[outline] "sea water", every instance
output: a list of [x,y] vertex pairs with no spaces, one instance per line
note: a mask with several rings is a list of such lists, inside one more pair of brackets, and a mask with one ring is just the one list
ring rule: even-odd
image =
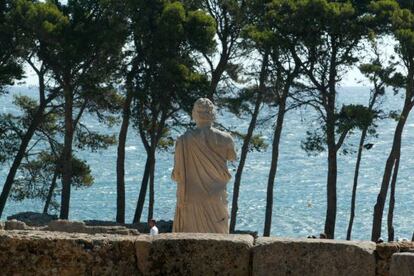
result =
[[[311,108],[302,107],[288,112],[286,116],[280,146],[279,164],[275,184],[273,214],[271,235],[287,237],[305,237],[323,232],[326,210],[327,153],[323,152],[311,157],[301,148],[301,143],[306,136],[306,131],[320,127],[316,112]],[[70,220],[115,220],[116,210],[116,145],[96,153],[86,151],[76,153],[90,164],[95,182],[89,189],[72,189],[70,207]],[[260,133],[269,146],[265,151],[249,153],[241,182],[237,223],[236,229],[263,232],[266,202],[267,182],[271,158],[271,145],[274,121],[269,115],[275,115],[277,111],[265,107],[260,118],[266,121],[257,129],[256,134]],[[353,230],[352,239],[370,239],[373,210],[379,190],[386,160],[391,147],[396,122],[390,119],[378,121],[378,138],[369,138],[367,142],[375,144],[372,149],[363,151],[356,202],[356,213]],[[403,135],[400,167],[396,192],[396,201],[394,215],[395,236],[410,238],[414,230],[414,119],[412,115],[407,122]],[[336,238],[345,239],[350,213],[350,206],[357,147],[359,140],[360,132],[356,131],[347,141],[346,148],[354,152],[338,156],[337,207]],[[126,146],[125,174],[126,206],[126,219],[129,223],[133,218],[146,157],[145,152],[136,130],[130,128]],[[162,219],[167,220],[173,219],[176,200],[176,184],[170,179],[173,163],[173,149],[157,153],[155,181],[155,196],[154,217],[158,220]],[[338,106],[351,103],[366,105],[369,97],[369,87],[345,87],[338,90]],[[24,211],[41,212],[43,207],[42,201],[28,200],[20,202],[8,200],[2,219],[12,214]],[[35,95],[36,88],[17,87],[11,89],[10,94],[0,97],[0,113],[10,112],[15,113],[19,112],[12,103],[14,94]],[[249,117],[239,118],[223,110],[219,112],[218,122],[227,127],[246,132],[249,122]],[[382,107],[383,111],[401,110],[403,102],[402,95],[395,95],[390,91],[384,96]],[[90,116],[84,116],[83,123],[93,130],[98,130],[108,134],[118,134],[119,125],[111,128],[102,125]],[[4,183],[8,169],[7,165],[0,168],[0,189]],[[233,182],[233,178],[228,185],[229,210],[231,205]],[[383,236],[386,237],[387,199],[383,223]],[[229,167],[233,177],[238,163],[231,163]],[[146,201],[142,219],[146,220],[148,200]],[[236,140],[237,151],[240,155],[241,141]]]

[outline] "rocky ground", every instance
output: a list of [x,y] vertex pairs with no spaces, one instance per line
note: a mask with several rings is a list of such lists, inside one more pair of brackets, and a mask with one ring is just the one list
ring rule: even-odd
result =
[[[3,222],[0,222],[0,229],[4,228],[6,230],[33,230],[56,231],[72,233],[81,233],[94,234],[103,233],[112,234],[135,235],[139,233],[149,233],[149,228],[147,224],[143,222],[135,224],[122,224],[111,221],[92,220],[80,221],[73,221],[59,220],[57,216],[53,215],[31,212],[23,212],[7,217],[7,221]],[[160,233],[171,233],[172,229],[173,221],[160,220],[156,222]],[[253,231],[246,231],[238,230],[233,234],[249,234],[255,238],[257,238],[257,232]]]
[[[94,234],[103,233],[112,234],[135,235],[141,233],[149,233],[149,228],[147,223],[127,224],[122,224],[111,221],[88,220],[84,221],[75,221],[59,220],[57,216],[53,215],[31,212],[23,212],[7,217],[7,221],[3,222],[0,222],[0,229],[3,228],[6,230],[34,230],[55,231],[73,233],[81,233]],[[172,231],[172,221],[159,220],[157,224],[160,233],[167,233]]]

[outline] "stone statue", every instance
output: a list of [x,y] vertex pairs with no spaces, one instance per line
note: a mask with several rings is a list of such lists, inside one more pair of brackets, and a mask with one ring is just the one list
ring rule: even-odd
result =
[[234,143],[231,135],[212,127],[215,117],[215,106],[208,98],[200,98],[195,103],[192,112],[192,118],[196,122],[197,128],[193,130],[189,130],[184,134],[178,138],[176,142],[174,168],[172,174],[172,179],[177,182],[177,203],[173,227],[173,232],[228,233],[228,214],[226,185],[231,177],[227,167],[227,160],[236,160],[236,155]]

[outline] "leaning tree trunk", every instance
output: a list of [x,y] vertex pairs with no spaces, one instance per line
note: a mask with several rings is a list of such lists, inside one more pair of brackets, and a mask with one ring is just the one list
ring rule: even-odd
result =
[[[358,184],[358,182],[360,167],[364,145],[368,130],[368,126],[362,130],[357,156],[356,164],[354,174],[353,187],[352,191],[351,206],[351,210],[349,223],[347,231],[347,240],[351,240],[353,224],[355,216],[356,200],[356,195]],[[375,91],[372,98],[371,99],[368,106],[369,111],[372,112],[373,109],[380,91],[379,87],[375,84]]]
[[146,195],[150,171],[150,155],[148,155],[146,161],[145,168],[141,184],[140,192],[138,198],[137,205],[133,220],[133,223],[139,223],[141,218],[142,213]]
[[244,138],[242,147],[241,152],[240,159],[235,177],[233,192],[232,206],[231,211],[230,227],[230,231],[232,234],[235,230],[237,216],[238,208],[238,201],[241,179],[244,167],[248,152],[250,141],[253,135],[254,130],[256,126],[257,120],[258,115],[260,110],[260,106],[262,102],[262,97],[258,96],[255,104],[254,111],[251,118],[246,136]]
[[68,219],[69,215],[69,210],[71,189],[72,169],[72,148],[74,128],[73,127],[73,96],[71,91],[67,86],[64,91],[65,105],[65,128],[64,145],[62,159],[63,172],[62,177],[62,187],[61,202],[60,219]]
[[273,141],[272,146],[272,154],[271,167],[269,173],[268,183],[267,188],[267,193],[266,208],[264,228],[264,236],[270,236],[272,219],[273,201],[274,183],[277,171],[279,153],[279,149],[280,139],[282,131],[284,118],[286,107],[286,96],[282,96],[284,97],[280,99],[279,106],[277,121],[274,133]]
[[55,171],[52,180],[45,203],[43,211],[43,214],[48,214],[48,210],[51,202],[56,185],[58,174],[59,176],[59,171],[57,166],[55,169]]
[[[221,79],[221,77],[224,71],[225,70],[220,67],[217,67],[212,73],[212,78],[210,84],[210,89],[209,93],[207,97],[212,101],[214,101],[214,96],[216,93],[218,85]],[[220,63],[219,66],[222,66]]]
[[220,81],[228,63],[229,57],[229,53],[226,45],[222,45],[226,48],[223,49],[223,53],[220,57],[220,59],[216,67],[212,72],[212,74],[210,84],[210,89],[207,98],[214,102],[214,95],[216,94],[218,85]]
[[117,157],[116,172],[117,170],[117,207],[116,222],[121,223],[125,223],[125,161],[125,148],[128,129],[131,111],[130,109],[133,96],[132,92],[128,89],[125,101],[123,107],[123,117],[120,131],[118,140]]
[[375,242],[381,237],[381,231],[383,212],[388,190],[391,179],[391,175],[397,159],[399,158],[398,153],[401,147],[401,139],[403,130],[408,116],[412,106],[407,97],[405,102],[404,107],[397,125],[394,135],[393,143],[391,151],[387,159],[382,181],[380,191],[377,197],[377,201],[374,207],[373,222],[372,232],[371,236],[371,240]]
[[25,134],[22,139],[19,149],[15,157],[11,166],[5,182],[3,188],[2,192],[0,196],[0,219],[1,217],[7,200],[9,195],[18,169],[25,155],[28,146],[37,128],[40,124],[42,122],[44,111],[46,107],[46,103],[41,103],[38,108],[36,112],[33,116],[33,119],[30,124]]
[[155,174],[156,154],[156,150],[163,133],[166,119],[166,112],[164,111],[163,110],[158,128],[158,129],[151,139],[151,145],[155,145],[151,147],[152,151],[152,156],[150,164],[150,176],[149,183],[150,187],[149,192],[149,200],[148,215],[148,219],[152,219],[153,217],[154,202],[155,194],[154,186],[155,182]]
[[31,121],[29,126],[26,132],[23,137],[17,153],[15,157],[11,166],[5,182],[3,188],[2,192],[0,196],[0,219],[1,217],[7,200],[9,195],[18,169],[24,157],[29,144],[37,128],[41,123],[43,119],[44,113],[48,103],[49,103],[56,97],[55,93],[51,95],[47,98],[45,96],[46,86],[44,80],[45,71],[41,69],[39,70],[35,67],[33,63],[29,62],[29,63],[37,74],[39,82],[39,95],[40,103],[38,108],[36,112],[33,116],[33,120]]
[[336,219],[337,205],[336,185],[337,179],[337,151],[335,139],[335,121],[334,116],[332,111],[327,114],[327,135],[328,157],[328,164],[327,187],[327,207],[325,225],[325,233],[328,239],[334,239]]
[[388,241],[390,242],[394,240],[394,235],[393,218],[395,202],[395,192],[396,184],[398,173],[399,168],[400,152],[397,152],[396,159],[394,166],[394,170],[391,182],[391,186],[390,197],[388,215],[387,219],[388,233]]
[[266,55],[263,60],[262,65],[260,76],[260,84],[259,93],[256,98],[254,110],[251,118],[246,136],[244,138],[241,153],[240,159],[235,177],[235,181],[234,183],[232,203],[230,224],[229,231],[231,233],[235,231],[236,221],[238,209],[238,202],[239,194],[241,179],[244,167],[248,152],[250,141],[253,135],[254,130],[256,126],[257,120],[259,113],[261,104],[262,104],[265,91],[265,87],[266,69],[268,61],[268,56]]
[[353,223],[355,215],[356,195],[359,174],[360,164],[362,156],[363,147],[364,145],[367,132],[367,128],[364,128],[361,135],[357,157],[354,175],[353,184],[352,194],[351,205],[351,210],[349,223],[347,231],[347,235],[346,239],[351,241],[351,238]]

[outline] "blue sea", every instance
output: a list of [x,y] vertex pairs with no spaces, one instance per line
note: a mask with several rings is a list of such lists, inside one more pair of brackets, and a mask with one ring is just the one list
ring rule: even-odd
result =
[[[311,108],[302,108],[290,111],[286,116],[280,148],[279,166],[275,183],[273,217],[271,236],[287,237],[305,237],[323,232],[326,209],[326,189],[327,157],[325,152],[311,157],[300,147],[307,131],[318,126],[317,113]],[[77,155],[86,160],[91,167],[95,182],[90,188],[73,190],[70,208],[70,220],[115,220],[116,208],[116,146],[97,153],[81,152]],[[375,144],[372,149],[364,151],[361,167],[356,205],[356,214],[353,231],[353,239],[366,240],[370,239],[373,209],[379,190],[386,159],[390,150],[396,122],[390,118],[378,122],[378,138],[370,138],[367,142]],[[266,189],[271,157],[271,146],[266,151],[249,153],[241,183],[237,229],[263,232],[266,200]],[[402,153],[398,181],[396,189],[395,226],[396,237],[411,238],[414,228],[414,116],[410,116],[403,134]],[[338,208],[336,230],[336,238],[345,239],[349,218],[352,186],[357,147],[360,133],[356,131],[347,141],[347,149],[355,151],[345,155],[340,155],[338,162]],[[157,153],[154,215],[156,219],[170,220],[174,217],[176,184],[170,178],[173,163],[173,149]],[[131,221],[134,213],[146,157],[145,152],[135,129],[130,129],[126,147],[126,220]],[[338,104],[349,103],[367,104],[369,95],[369,87],[344,87],[339,89]],[[21,211],[42,211],[42,202],[29,200],[18,202],[8,200],[2,219]],[[36,88],[14,87],[9,94],[0,97],[0,113],[10,112],[15,113],[19,112],[12,103],[14,94],[36,95]],[[219,112],[218,122],[230,128],[246,132],[250,118],[238,118],[223,110]],[[402,96],[395,95],[390,90],[383,98],[383,109],[387,112],[401,109],[403,101]],[[83,122],[92,129],[117,135],[120,127],[106,128],[90,116],[85,116]],[[273,129],[273,120],[265,120],[264,124],[255,132],[261,134],[267,143],[271,144]],[[8,169],[7,165],[0,168],[0,189],[4,182]],[[278,111],[267,108],[263,108],[261,116],[262,120]],[[229,209],[231,204],[233,179],[228,184]],[[384,213],[383,236],[386,237],[386,208]],[[229,164],[233,176],[238,163]],[[237,141],[237,148],[240,153],[241,141]],[[147,218],[147,209],[144,209],[143,219]]]

